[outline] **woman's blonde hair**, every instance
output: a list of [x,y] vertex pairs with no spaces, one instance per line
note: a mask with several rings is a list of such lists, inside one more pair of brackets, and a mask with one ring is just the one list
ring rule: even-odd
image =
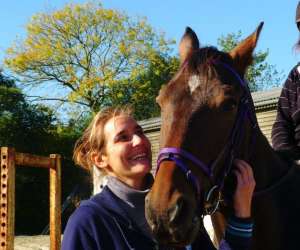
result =
[[104,130],[105,125],[110,119],[121,115],[132,116],[132,110],[130,106],[126,106],[122,107],[113,107],[107,108],[101,111],[96,114],[92,121],[83,133],[83,134],[77,141],[74,148],[73,159],[75,163],[85,169],[92,171],[94,163],[91,157],[93,153],[101,154],[105,153],[105,143],[106,145]]

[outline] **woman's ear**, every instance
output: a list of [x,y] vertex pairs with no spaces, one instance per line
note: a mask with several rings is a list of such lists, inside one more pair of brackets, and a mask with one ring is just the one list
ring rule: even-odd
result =
[[91,158],[96,167],[97,167],[103,170],[106,168],[107,168],[108,164],[107,161],[107,157],[105,155],[98,153],[92,153],[91,156]]

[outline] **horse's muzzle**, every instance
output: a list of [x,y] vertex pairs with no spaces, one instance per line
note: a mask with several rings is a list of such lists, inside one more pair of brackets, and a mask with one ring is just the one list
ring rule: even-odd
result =
[[192,217],[190,214],[191,212],[188,205],[188,202],[181,197],[178,199],[174,205],[164,211],[159,212],[159,211],[151,206],[149,195],[145,199],[146,205],[145,212],[146,218],[154,236],[159,243],[164,245],[177,246],[184,246],[189,244],[195,239],[198,232],[199,232],[200,222],[201,221],[198,216],[193,215]]

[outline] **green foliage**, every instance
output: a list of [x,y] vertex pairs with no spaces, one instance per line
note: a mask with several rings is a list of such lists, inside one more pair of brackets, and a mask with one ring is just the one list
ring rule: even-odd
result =
[[[279,86],[283,78],[282,73],[278,72],[275,66],[267,63],[266,59],[269,53],[268,49],[267,51],[259,51],[254,54],[254,58],[253,63],[248,69],[245,77],[249,84],[250,91],[256,91],[268,89]],[[241,40],[242,34],[240,30],[236,33],[230,33],[225,36],[221,36],[218,40],[218,44],[221,50],[225,52],[231,51]]]
[[[15,43],[7,52],[5,63],[12,71],[16,73],[22,82],[31,84],[33,86],[38,86],[50,81],[55,81],[57,85],[65,89],[64,94],[68,91],[68,95],[65,99],[62,94],[59,98],[87,106],[92,112],[112,103],[123,103],[129,101],[148,99],[147,90],[151,89],[150,85],[154,84],[154,90],[157,83],[150,81],[137,83],[137,79],[143,79],[152,70],[151,76],[162,74],[170,71],[170,66],[165,63],[169,60],[168,55],[172,41],[168,41],[164,38],[164,34],[157,34],[144,18],[130,18],[126,14],[110,9],[104,9],[101,5],[94,2],[84,4],[70,4],[59,10],[49,13],[40,13],[32,17],[27,26],[27,36],[25,40]],[[156,64],[160,64],[158,68],[153,69]],[[133,92],[134,97],[127,96]]]
[[37,138],[47,141],[50,135],[45,131],[50,131],[54,128],[52,124],[55,120],[52,111],[45,106],[31,105],[28,104],[20,90],[16,86],[14,82],[0,74],[0,145],[5,146],[12,146],[21,151],[26,148],[28,152],[39,152],[43,151],[43,148],[38,148],[33,142]]

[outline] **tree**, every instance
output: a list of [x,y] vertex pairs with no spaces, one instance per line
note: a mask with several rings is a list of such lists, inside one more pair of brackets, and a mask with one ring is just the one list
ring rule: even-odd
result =
[[[278,86],[281,84],[283,77],[282,72],[278,72],[275,66],[267,63],[266,59],[269,53],[268,49],[267,51],[259,51],[254,54],[254,58],[253,63],[248,69],[245,77],[249,84],[250,91],[255,91],[267,89]],[[234,48],[241,40],[242,33],[239,31],[236,33],[230,33],[225,36],[221,36],[218,40],[218,44],[222,51],[228,52]]]
[[50,132],[54,129],[53,123],[55,120],[53,113],[49,108],[39,105],[31,105],[26,102],[25,98],[20,89],[17,88],[14,81],[4,76],[0,70],[0,145],[5,146],[14,146],[17,150],[22,151],[26,149],[27,152],[40,152],[44,150],[43,148],[39,148],[36,144],[32,143],[34,141],[38,138],[43,139],[44,142],[50,138]]
[[[115,97],[124,86],[132,88],[129,84],[147,73],[149,68],[156,63],[157,57],[167,61],[167,56],[170,50],[169,45],[173,41],[166,41],[163,34],[156,34],[150,25],[142,18],[130,18],[126,14],[110,9],[104,9],[100,4],[93,2],[83,4],[67,4],[63,9],[54,11],[50,13],[40,13],[32,17],[27,26],[27,36],[25,40],[16,43],[8,49],[5,64],[18,75],[21,81],[32,86],[43,86],[47,82],[55,82],[57,87],[62,87],[61,95],[47,98],[52,100],[69,101],[85,106],[92,111],[97,111],[104,106],[113,102]],[[147,94],[143,90],[145,83],[135,84],[136,95],[143,99]],[[124,99],[130,97],[124,95]]]
[[177,57],[170,56],[164,57],[156,55],[156,57],[150,64],[147,70],[141,73],[134,79],[115,86],[111,89],[111,96],[109,105],[127,105],[129,102],[134,109],[135,113],[135,118],[139,120],[154,117],[160,116],[160,109],[156,102],[156,98],[162,85],[167,83],[176,72],[179,67],[179,61]]
[[[77,124],[73,121],[66,125],[61,125],[54,115],[52,110],[42,105],[35,105],[28,103],[20,89],[16,86],[15,82],[7,77],[0,71],[0,147],[5,146],[15,147],[15,151],[47,156],[51,153],[58,153],[62,155],[62,198],[63,202],[75,185],[81,184],[81,190],[85,187],[90,187],[87,183],[87,175],[74,166],[72,159],[72,150],[76,140],[82,132],[81,123]],[[16,175],[16,223],[15,234],[40,234],[49,221],[49,173],[46,169],[25,167],[27,168],[17,168]],[[67,218],[63,215],[63,223]],[[80,196],[86,195],[86,189],[84,194]]]

